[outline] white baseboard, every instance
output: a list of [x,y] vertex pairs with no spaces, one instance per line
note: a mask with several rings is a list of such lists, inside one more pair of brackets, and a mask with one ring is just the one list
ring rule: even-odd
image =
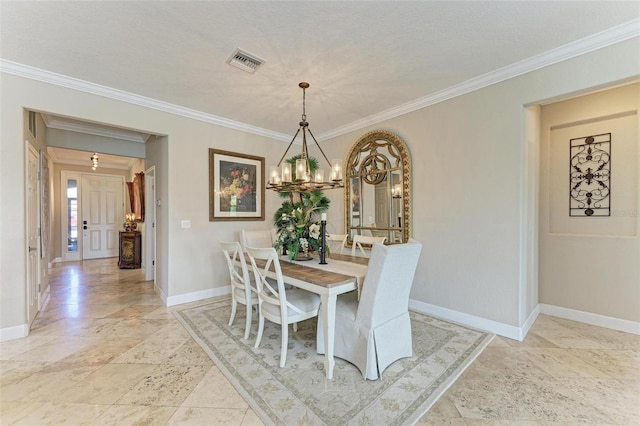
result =
[[[512,339],[522,341],[526,333],[524,329],[506,324],[467,314],[434,305],[416,301],[411,299],[409,302],[409,308],[417,312],[432,315],[447,320],[490,332],[502,336]],[[533,318],[532,324],[535,318]]]
[[567,308],[544,304],[539,304],[540,309],[540,313],[585,323],[592,325],[608,328],[633,334],[640,335],[640,323],[632,321],[610,317],[592,313],[575,310]]
[[189,293],[167,297],[164,293],[160,292],[160,296],[167,307],[203,300],[209,298],[216,297],[228,294],[231,292],[231,286],[225,286]]
[[57,257],[48,263],[48,268],[51,269],[55,263],[62,263],[62,259],[61,257]]
[[517,340],[521,341],[524,340],[525,337],[533,325],[540,313],[540,306],[538,303],[527,319],[524,324],[520,329],[521,337]]
[[42,297],[42,302],[40,307],[40,311],[41,311],[45,310],[50,300],[50,298],[51,286],[48,284],[44,292],[44,296],[40,296]]
[[28,324],[23,324],[21,325],[0,329],[0,342],[22,338],[28,336],[29,332]]
[[154,282],[154,290],[158,295],[161,299],[164,305],[167,306],[167,296],[157,284],[157,282]]

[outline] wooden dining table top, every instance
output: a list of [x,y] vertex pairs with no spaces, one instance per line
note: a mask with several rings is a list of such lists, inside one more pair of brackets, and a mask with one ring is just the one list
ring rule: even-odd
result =
[[[326,259],[327,265],[319,265],[319,257],[313,256],[311,260],[299,261],[290,261],[285,257],[280,257],[280,265],[286,283],[286,277],[308,282],[328,288],[341,285],[351,282],[355,282],[357,277],[332,271],[331,265],[331,261],[351,262],[360,265],[366,266],[369,259],[355,256],[338,254],[332,254]],[[259,267],[264,267],[264,261],[256,258],[256,265]],[[312,266],[306,266],[311,263],[315,264]]]

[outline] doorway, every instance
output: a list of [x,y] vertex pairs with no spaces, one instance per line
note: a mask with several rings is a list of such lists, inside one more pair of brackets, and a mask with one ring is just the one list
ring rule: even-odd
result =
[[[540,188],[539,233],[539,297],[541,312],[624,331],[632,329],[631,324],[640,322],[640,314],[637,308],[640,292],[638,281],[640,274],[640,217],[638,213],[640,180],[638,135],[640,131],[637,111],[640,106],[640,85],[636,83],[542,106],[541,114]],[[584,190],[584,201],[578,193],[584,188],[590,189],[589,183],[598,191]],[[606,192],[607,196],[597,200],[595,196]],[[600,150],[607,155],[595,155]],[[607,173],[595,173],[596,168]]]
[[39,201],[40,195],[38,173],[38,152],[25,140],[27,151],[27,186],[26,190],[27,208],[27,238],[28,242],[27,275],[27,312],[28,324],[30,328],[39,310],[40,262],[40,223],[39,219],[40,215],[40,205]]

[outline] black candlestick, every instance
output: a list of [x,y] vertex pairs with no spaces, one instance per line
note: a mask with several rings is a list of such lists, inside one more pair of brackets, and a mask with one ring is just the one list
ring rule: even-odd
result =
[[320,260],[319,264],[327,264],[326,259],[326,220],[321,220],[321,239],[320,256]]

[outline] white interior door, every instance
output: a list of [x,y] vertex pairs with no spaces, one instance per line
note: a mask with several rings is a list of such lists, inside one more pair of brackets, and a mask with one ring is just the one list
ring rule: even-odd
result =
[[156,211],[155,172],[155,168],[153,167],[145,172],[145,243],[142,248],[146,248],[145,255],[145,280],[155,280],[155,249],[156,227]]
[[39,293],[38,289],[39,279],[39,217],[40,213],[39,208],[38,162],[37,152],[30,146],[28,147],[27,188],[27,214],[28,266],[27,309],[27,313],[29,325],[31,325],[37,314],[39,305]]
[[82,222],[83,244],[83,259],[91,259],[118,256],[118,234],[124,220],[123,191],[124,180],[122,176],[86,175],[82,176]]

